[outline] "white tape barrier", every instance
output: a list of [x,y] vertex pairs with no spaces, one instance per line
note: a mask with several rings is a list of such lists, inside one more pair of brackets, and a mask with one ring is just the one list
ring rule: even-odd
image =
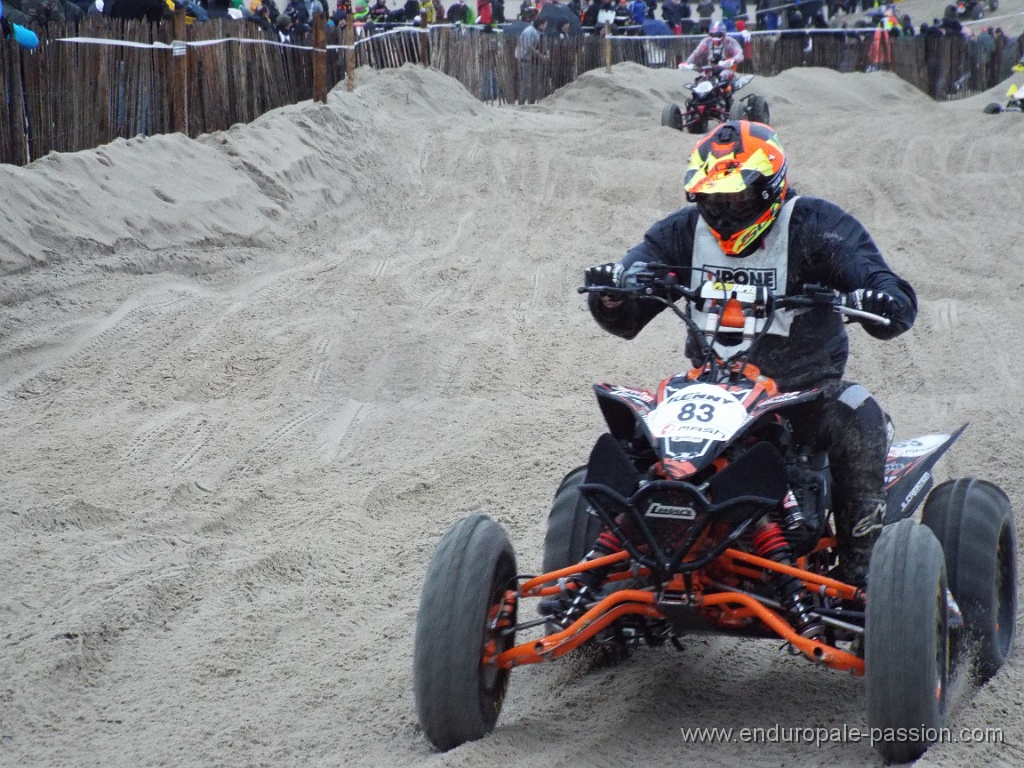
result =
[[[197,47],[216,45],[231,42],[246,44],[256,44],[305,50],[313,50],[313,46],[306,46],[267,40],[240,38],[226,38],[198,41],[174,41],[170,44],[159,42],[147,43],[99,38],[76,37],[72,38],[57,38],[58,42],[101,45],[110,46],[170,50],[176,55],[182,55],[184,47],[192,46]],[[328,46],[328,48],[345,48],[345,46]]]
[[268,40],[244,38],[224,38],[196,41],[174,41],[170,44],[159,42],[149,43],[101,38],[84,37],[58,38],[58,42],[140,48],[171,50],[174,55],[182,55],[184,51],[183,47],[201,47],[233,42],[245,44],[256,44],[305,50],[353,50],[361,44],[367,43],[372,40],[394,35],[405,35],[410,33],[421,34],[428,33],[427,29],[416,27],[392,29],[355,42],[353,46],[341,45],[328,45],[323,49],[318,49],[310,45],[298,45]]

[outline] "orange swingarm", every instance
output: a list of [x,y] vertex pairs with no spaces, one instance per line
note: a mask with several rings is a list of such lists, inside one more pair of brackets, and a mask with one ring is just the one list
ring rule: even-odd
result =
[[629,552],[624,550],[619,552],[537,576],[526,581],[520,586],[520,594],[524,597],[538,596],[546,593],[543,589],[545,584],[552,583],[561,578],[583,572],[591,569],[615,564],[629,559]]
[[697,603],[701,606],[725,605],[731,603],[741,603],[781,637],[814,661],[819,661],[834,669],[853,672],[858,675],[864,675],[864,660],[854,655],[830,645],[799,635],[788,622],[781,618],[778,614],[762,604],[753,597],[742,593],[724,592],[702,596]]
[[510,669],[524,664],[540,662],[560,657],[575,649],[616,620],[626,615],[637,614],[653,619],[663,619],[663,615],[655,605],[655,597],[652,592],[640,590],[620,590],[609,595],[592,607],[568,628],[535,641],[526,642],[509,649],[496,656],[484,656],[483,664],[492,664],[502,669]]
[[863,600],[864,594],[862,590],[842,582],[804,570],[751,554],[730,548],[725,551],[721,558],[727,567],[742,575],[750,576],[754,573],[735,565],[736,560],[758,567],[778,572],[801,579],[810,590],[822,593],[827,596],[846,600],[857,601]]

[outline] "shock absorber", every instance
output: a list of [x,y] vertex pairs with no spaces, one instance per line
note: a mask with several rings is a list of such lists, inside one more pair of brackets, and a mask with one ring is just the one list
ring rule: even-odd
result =
[[[801,580],[794,576],[778,573],[774,573],[772,583],[778,594],[781,605],[791,616],[800,635],[810,638],[819,637],[824,631],[824,624],[813,615],[813,604],[809,593]],[[773,521],[763,523],[752,533],[752,544],[756,555],[789,566],[794,565],[790,547],[779,524]]]
[[781,527],[792,552],[797,549],[802,553],[815,543],[811,540],[816,532],[809,522],[794,492],[790,489],[782,503],[782,518]]
[[[623,547],[617,536],[605,527],[598,536],[593,548],[583,559],[584,563],[621,551]],[[609,573],[611,566],[591,569],[583,572],[577,578],[592,589],[596,589],[602,583]]]
[[[557,625],[567,627],[581,614],[594,599],[598,589],[604,581],[613,566],[603,566],[585,571],[563,580],[561,594],[540,601],[538,611],[541,615],[553,617]],[[622,546],[617,536],[606,529],[599,534],[592,550],[583,558],[582,562],[588,562],[622,550]]]

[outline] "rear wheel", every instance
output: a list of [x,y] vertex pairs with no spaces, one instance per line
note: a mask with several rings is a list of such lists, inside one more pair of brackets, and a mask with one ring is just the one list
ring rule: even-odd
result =
[[686,129],[690,134],[703,134],[707,132],[708,126],[708,121],[706,117],[700,116],[694,122],[687,124]]
[[662,126],[670,127],[676,130],[682,130],[682,112],[678,104],[670,103],[663,108],[661,123]]
[[542,569],[546,573],[579,563],[592,548],[603,527],[602,520],[589,512],[590,506],[577,489],[586,476],[587,466],[582,466],[567,474],[556,492],[548,520],[547,531],[545,536]]
[[873,551],[868,574],[865,634],[865,681],[869,728],[883,736],[875,746],[889,762],[908,762],[919,757],[938,737],[945,720],[949,662],[948,621],[945,566],[942,548],[930,528],[907,518],[884,529]]
[[748,100],[748,108],[747,106],[748,118],[751,121],[770,125],[770,113],[768,103],[764,97],[758,96],[751,96]]
[[998,103],[990,103],[984,107],[983,113],[988,114],[997,114],[1003,111],[1002,105]]
[[732,104],[729,114],[729,120],[734,121],[747,119],[747,105],[742,101],[738,100]]
[[1004,492],[996,485],[976,479],[961,479],[944,482],[929,493],[922,514],[922,522],[934,532],[943,548],[949,587],[963,614],[964,620],[964,639],[973,652],[973,674],[978,683],[988,680],[1007,660],[1014,642],[1017,605],[1017,579],[1015,535],[1012,505]]
[[[466,742],[481,738],[493,730],[507,690],[509,671],[485,666],[482,662],[485,653],[498,653],[514,646],[514,633],[504,634],[491,628],[503,606],[506,590],[515,588],[516,563],[513,548],[503,528],[484,514],[475,514],[453,524],[439,542],[428,567],[422,591],[414,642],[414,691],[419,722],[427,738],[440,750],[447,750]],[[514,605],[502,624],[515,625]]]

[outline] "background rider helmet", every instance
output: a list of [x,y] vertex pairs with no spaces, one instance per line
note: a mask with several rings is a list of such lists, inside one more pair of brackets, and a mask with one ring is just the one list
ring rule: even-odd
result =
[[688,200],[696,205],[702,218],[726,255],[741,257],[752,252],[777,219],[788,190],[786,156],[774,130],[767,125],[745,121],[730,121],[719,126],[696,145],[692,153],[684,177],[684,189]]

